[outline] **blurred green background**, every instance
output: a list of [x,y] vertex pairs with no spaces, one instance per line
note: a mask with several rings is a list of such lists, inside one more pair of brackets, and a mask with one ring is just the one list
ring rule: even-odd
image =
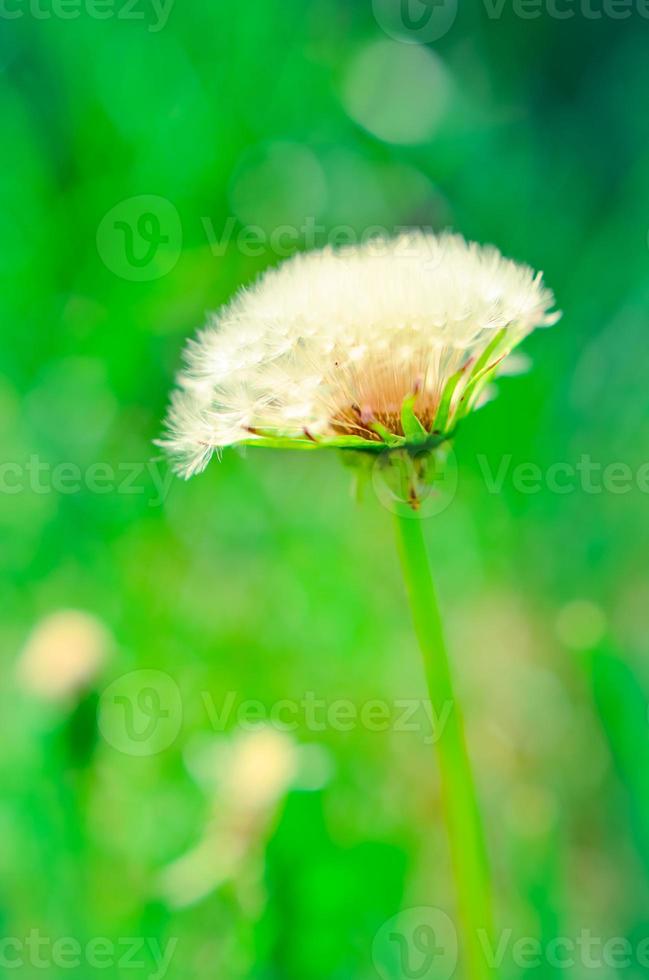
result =
[[[649,934],[648,502],[649,122],[649,21],[643,5],[577,0],[560,4],[457,4],[275,0],[255,3],[56,0],[5,1],[0,14],[2,363],[0,382],[2,570],[0,780],[0,967],[4,975],[299,980],[466,976],[442,955],[424,974],[386,964],[386,923],[401,910],[418,909],[407,922],[455,911],[424,685],[393,546],[391,515],[371,486],[360,506],[350,498],[350,473],[328,454],[229,453],[188,484],[173,478],[154,446],[184,339],[242,284],[299,249],[412,225],[455,229],[543,270],[565,315],[559,326],[529,338],[530,375],[501,381],[499,398],[465,423],[456,441],[457,491],[426,526],[447,621],[492,856],[503,977],[647,977],[642,944]],[[562,938],[574,942],[586,929],[600,944],[568,966]],[[537,940],[543,954],[524,959],[513,943]]]

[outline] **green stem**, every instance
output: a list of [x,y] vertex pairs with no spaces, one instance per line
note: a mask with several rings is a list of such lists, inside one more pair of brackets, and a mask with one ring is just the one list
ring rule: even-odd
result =
[[497,973],[489,963],[489,950],[493,948],[493,932],[489,878],[482,826],[467,750],[460,706],[454,691],[438,605],[422,531],[422,521],[413,514],[397,517],[399,548],[417,636],[421,647],[429,693],[436,719],[447,719],[436,744],[441,778],[441,787],[457,893],[461,952],[464,960],[466,980],[493,980]]

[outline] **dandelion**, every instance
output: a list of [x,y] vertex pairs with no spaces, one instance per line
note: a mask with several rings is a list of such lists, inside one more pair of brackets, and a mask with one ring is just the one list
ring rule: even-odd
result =
[[198,902],[227,882],[240,883],[250,878],[253,865],[257,882],[261,879],[261,869],[257,866],[261,850],[271,830],[276,813],[292,788],[320,788],[326,781],[326,756],[311,751],[314,747],[299,746],[286,733],[261,725],[258,729],[198,745],[191,754],[188,768],[211,799],[211,812],[200,840],[188,851],[164,869],[159,879],[159,892],[173,908],[182,908]]
[[455,707],[437,747],[450,845],[456,879],[459,913],[464,926],[464,954],[468,975],[475,980],[494,975],[484,959],[484,933],[492,931],[490,890],[483,835],[458,702],[455,694],[421,523],[416,517],[424,488],[437,480],[447,446],[462,418],[488,400],[493,379],[515,365],[508,356],[533,329],[557,322],[553,294],[544,287],[542,275],[503,257],[497,249],[469,243],[459,236],[413,232],[396,238],[297,256],[265,274],[257,284],[240,292],[188,346],[162,441],[181,476],[188,477],[204,469],[213,454],[220,455],[226,447],[246,445],[303,449],[339,449],[360,469],[378,464],[394,475],[403,491],[403,506],[397,509],[398,541],[407,588],[433,706],[439,712],[450,702]]
[[174,457],[178,472],[187,477],[205,468],[212,454],[237,443],[298,448],[332,447],[378,451],[410,445],[429,446],[446,440],[462,417],[475,406],[504,358],[535,326],[554,323],[558,315],[549,313],[554,298],[531,269],[504,259],[496,249],[469,244],[457,236],[414,233],[394,239],[300,255],[267,273],[257,285],[240,293],[186,348],[186,368],[179,376],[163,443]]
[[29,636],[16,665],[17,678],[23,690],[41,700],[56,703],[65,703],[72,700],[91,686],[107,660],[110,641],[108,631],[102,623],[90,614],[76,610],[60,610],[43,618],[34,628]]

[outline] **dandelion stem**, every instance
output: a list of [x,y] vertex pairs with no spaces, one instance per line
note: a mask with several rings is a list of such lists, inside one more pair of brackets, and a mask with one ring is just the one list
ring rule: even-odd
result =
[[488,961],[488,951],[494,948],[490,887],[483,831],[466,744],[460,706],[454,691],[439,609],[422,530],[422,521],[412,514],[397,517],[399,549],[416,632],[422,652],[429,693],[436,719],[446,719],[436,744],[443,800],[452,861],[456,884],[461,953],[464,959],[466,980],[493,980],[497,974]]

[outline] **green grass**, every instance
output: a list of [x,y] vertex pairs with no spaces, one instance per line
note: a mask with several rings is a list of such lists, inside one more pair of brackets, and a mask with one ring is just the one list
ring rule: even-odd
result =
[[[150,32],[149,20],[24,17],[1,22],[3,165],[0,169],[3,344],[0,382],[3,678],[1,688],[0,935],[24,943],[31,930],[86,945],[96,938],[177,940],[167,977],[329,980],[376,977],[375,936],[400,909],[431,907],[455,914],[420,663],[392,541],[391,517],[370,487],[361,505],[350,499],[350,474],[329,454],[230,453],[189,484],[169,479],[153,448],[182,345],[206,314],[278,257],[267,244],[254,256],[236,240],[214,255],[204,229],[210,222],[218,238],[236,207],[276,225],[311,214],[325,229],[347,223],[360,235],[370,224],[450,226],[544,270],[565,314],[561,324],[525,344],[535,366],[529,376],[501,381],[499,399],[462,424],[455,445],[459,488],[448,508],[427,522],[493,865],[497,932],[508,935],[502,978],[574,976],[548,960],[525,969],[512,946],[517,939],[577,938],[584,927],[604,941],[620,936],[637,951],[647,934],[647,493],[635,482],[623,493],[610,473],[598,493],[576,471],[568,493],[555,493],[545,478],[554,463],[627,464],[635,478],[649,458],[645,363],[649,218],[646,20],[521,20],[509,11],[490,21],[481,5],[461,10],[453,29],[433,46],[451,79],[451,106],[433,135],[412,147],[383,142],[348,118],[341,98],[350,63],[364,44],[384,37],[367,2],[175,5],[163,30]],[[238,792],[223,784],[228,749],[242,725],[234,712],[218,730],[205,704],[221,709],[229,692],[242,702],[296,702],[296,772],[253,828],[230,877],[193,904],[178,909],[160,893],[160,874],[214,829],[210,854],[232,852],[227,827]],[[88,611],[111,631],[110,658],[84,697],[48,706],[19,687],[14,666],[32,628],[48,614],[67,607]],[[165,197],[181,215],[182,245],[168,274],[144,282],[117,276],[97,251],[97,229],[108,210],[137,194]],[[121,753],[96,726],[107,685],[135,670],[161,670],[180,693],[183,716],[170,744],[154,756]],[[275,141],[306,149],[325,190],[271,176],[242,179]],[[310,720],[301,703],[309,694],[326,705],[386,703],[389,727]],[[556,627],[560,611],[576,598],[598,607],[606,629],[584,648],[579,635]],[[519,466],[540,466],[541,486],[521,489]],[[49,963],[50,975],[89,977],[95,970]],[[155,948],[141,951],[138,976],[155,976]],[[213,783],[200,778],[198,761],[217,751]],[[506,460],[501,491],[490,494],[486,476]],[[93,482],[97,461],[111,467],[102,493]],[[25,950],[19,976],[42,975]],[[122,693],[137,705],[137,678],[126,678]],[[403,724],[403,700],[419,705],[412,724]],[[122,976],[115,951],[101,976]],[[621,974],[634,980],[646,971],[635,962]]]

